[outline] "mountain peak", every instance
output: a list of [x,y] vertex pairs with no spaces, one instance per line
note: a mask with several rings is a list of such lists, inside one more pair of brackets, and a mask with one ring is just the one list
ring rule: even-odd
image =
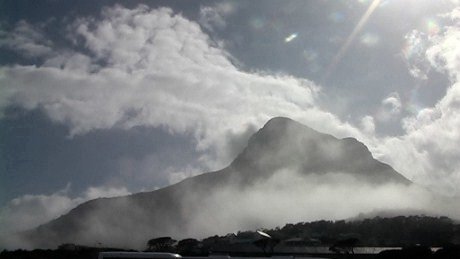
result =
[[251,137],[248,143],[249,148],[255,145],[272,145],[270,148],[280,148],[273,145],[277,145],[292,144],[290,143],[282,143],[285,141],[289,142],[295,138],[299,139],[304,138],[314,138],[333,137],[329,135],[318,132],[309,127],[302,124],[289,118],[283,117],[274,117],[267,122],[262,128]]
[[280,127],[285,126],[292,123],[293,124],[299,124],[299,123],[289,118],[285,117],[273,117],[265,123],[264,128],[267,127]]
[[269,131],[278,133],[282,134],[283,133],[287,133],[286,130],[299,129],[301,129],[305,131],[307,130],[318,132],[314,130],[309,127],[289,118],[285,117],[275,117],[266,122],[268,123],[266,123],[260,130],[261,131]]
[[345,172],[368,182],[379,183],[390,181],[408,183],[410,182],[389,166],[374,159],[366,146],[354,138],[339,139],[331,135],[322,133],[291,119],[283,117],[276,117],[271,119],[257,132],[249,139],[247,147],[243,151],[233,162],[231,166],[245,178],[250,180],[255,177],[267,177],[279,170],[283,169],[294,170],[303,174],[341,173]]

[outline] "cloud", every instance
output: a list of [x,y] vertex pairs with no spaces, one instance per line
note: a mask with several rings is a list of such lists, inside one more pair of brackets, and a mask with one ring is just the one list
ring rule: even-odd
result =
[[361,125],[363,132],[364,132],[370,135],[374,135],[375,131],[375,125],[374,118],[371,116],[364,116],[361,121]]
[[460,55],[460,48],[458,47],[460,42],[460,32],[459,28],[460,24],[460,9],[456,8],[444,18],[451,19],[451,26],[445,26],[441,32],[430,39],[430,46],[426,52],[426,59],[430,62],[431,66],[440,71],[447,72],[451,76],[452,80],[457,82],[459,81],[460,67],[460,63],[459,59]]
[[[41,108],[55,121],[69,125],[71,135],[84,134],[92,130],[117,127],[127,129],[140,125],[165,128],[173,134],[186,134],[195,137],[197,151],[205,151],[200,160],[201,168],[219,169],[229,163],[254,131],[273,116],[288,116],[318,130],[340,137],[353,136],[370,145],[375,154],[397,168],[405,175],[424,183],[443,182],[437,178],[436,165],[441,164],[445,181],[450,184],[450,177],[457,175],[452,167],[456,167],[454,148],[449,148],[457,138],[448,129],[455,128],[456,114],[451,112],[455,105],[457,87],[453,86],[435,108],[422,110],[417,116],[403,120],[407,135],[396,138],[376,139],[357,128],[340,120],[333,114],[318,108],[317,94],[322,89],[310,81],[286,75],[274,75],[261,72],[244,72],[232,63],[228,53],[209,38],[197,23],[189,20],[167,8],[151,9],[145,6],[129,9],[119,6],[104,9],[100,18],[78,18],[69,28],[68,34],[72,41],[80,43],[79,47],[54,50],[42,63],[31,66],[14,65],[1,68],[0,83],[5,86],[0,97],[0,107],[19,105],[28,109]],[[449,73],[454,79],[458,66],[456,56],[456,38],[458,27],[450,26],[430,38],[418,37],[415,31],[409,34],[411,41],[423,46],[407,53],[416,53],[417,59]],[[392,93],[382,100],[382,112],[375,119],[380,120],[394,117],[401,112],[401,101],[398,93]],[[27,25],[28,30],[33,30],[33,42],[47,42],[40,29]],[[376,129],[369,117],[362,120],[363,131],[371,132]],[[24,25],[20,23],[14,31],[19,33]],[[395,154],[406,154],[406,159],[402,159]],[[425,60],[420,58],[427,48]],[[228,10],[221,6],[214,6],[218,9]],[[456,18],[454,11],[450,18]]]
[[101,186],[99,187],[90,187],[84,192],[82,197],[83,201],[91,200],[93,199],[105,197],[105,198],[112,197],[127,195],[131,194],[130,193],[125,187],[118,187],[120,188],[105,186]]
[[0,225],[1,225],[2,234],[26,230],[44,223],[66,212],[78,204],[79,201],[76,201],[68,197],[68,186],[66,188],[50,195],[24,195],[10,201],[6,206],[1,209]]
[[415,78],[420,80],[424,80],[428,79],[428,73],[431,68],[425,57],[426,45],[428,38],[426,34],[417,30],[413,30],[404,37],[406,42],[402,52],[404,58],[408,67],[410,74]]
[[444,72],[450,76],[452,84],[447,90],[445,96],[438,101],[435,106],[423,109],[413,116],[404,118],[403,125],[406,134],[400,137],[384,139],[379,149],[384,154],[380,158],[394,166],[399,171],[413,180],[440,192],[451,195],[460,195],[460,157],[460,135],[459,131],[460,125],[460,46],[460,17],[457,15],[460,9],[456,8],[452,13],[445,16],[450,24],[428,39],[423,44],[427,46],[425,58],[434,69]]
[[400,98],[398,93],[394,92],[393,92],[382,101],[383,108],[389,111],[389,113],[393,114],[397,114],[400,113],[401,109],[401,103]]
[[401,112],[401,108],[402,106],[399,94],[396,92],[392,92],[386,97],[382,100],[380,109],[379,110],[376,116],[376,118],[380,121],[387,122],[385,121],[393,120],[400,117],[398,116]]
[[25,21],[21,21],[16,24],[13,31],[9,32],[0,30],[0,36],[2,36],[0,40],[0,47],[9,48],[14,50],[21,54],[31,58],[36,57],[42,57],[50,55],[52,51],[53,44],[43,36],[43,32],[39,26],[34,26]]
[[170,167],[166,170],[168,174],[168,178],[170,186],[171,185],[177,183],[187,178],[189,178],[197,175],[203,173],[202,169],[200,168],[195,168],[191,166],[187,166],[183,168],[178,168]]
[[0,107],[19,105],[27,109],[42,108],[52,120],[69,125],[70,135],[83,134],[96,129],[106,129],[115,127],[127,129],[140,125],[165,128],[173,134],[188,134],[195,137],[198,151],[208,151],[201,161],[211,168],[217,169],[229,163],[235,154],[229,151],[233,144],[246,141],[248,129],[258,128],[272,116],[288,116],[303,122],[317,129],[341,136],[359,136],[359,131],[349,124],[341,122],[336,116],[317,107],[316,102],[319,87],[310,81],[286,75],[272,75],[261,72],[244,72],[230,62],[229,55],[206,35],[197,23],[189,20],[167,8],[151,9],[142,5],[132,9],[116,6],[104,9],[100,19],[88,18],[77,19],[69,29],[71,41],[80,43],[79,47],[57,50],[41,64],[30,66],[15,65],[1,68],[0,81],[5,90],[0,98]]
[[69,183],[65,188],[49,195],[23,195],[12,200],[5,206],[0,209],[0,235],[10,234],[14,232],[28,230],[58,217],[66,213],[71,209],[84,202],[92,199],[104,197],[112,197],[126,195],[130,194],[126,188],[122,187],[119,188],[103,186],[97,187],[90,187],[77,197],[71,197],[69,193],[71,188]]
[[191,206],[185,211],[193,209],[194,213],[190,220],[189,228],[183,230],[187,233],[199,235],[204,237],[216,233],[223,234],[236,232],[242,229],[253,230],[260,228],[272,228],[289,223],[306,222],[320,219],[331,220],[345,219],[355,217],[359,212],[366,213],[395,210],[401,213],[405,211],[420,210],[428,214],[442,213],[454,217],[459,215],[458,205],[451,201],[440,202],[430,192],[416,186],[409,186],[394,184],[370,185],[355,178],[346,173],[336,173],[301,175],[295,172],[287,170],[281,170],[269,178],[251,187],[243,188],[230,184],[220,189],[199,203],[201,208],[196,210],[193,194],[183,204]]
[[234,3],[228,2],[223,2],[208,6],[200,6],[200,15],[199,22],[206,30],[212,31],[215,29],[223,29],[227,24],[225,20],[226,17],[234,13],[236,10]]

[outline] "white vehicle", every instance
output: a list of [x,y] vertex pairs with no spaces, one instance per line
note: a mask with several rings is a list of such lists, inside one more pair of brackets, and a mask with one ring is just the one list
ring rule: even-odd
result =
[[181,255],[172,253],[168,253],[148,252],[100,252],[98,258],[99,259],[113,258],[122,259],[141,259],[145,258],[154,259],[175,259],[182,258]]

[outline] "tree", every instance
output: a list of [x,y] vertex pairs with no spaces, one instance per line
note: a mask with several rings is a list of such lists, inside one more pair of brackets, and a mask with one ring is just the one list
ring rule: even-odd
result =
[[274,248],[278,243],[279,245],[280,240],[276,238],[263,238],[256,240],[253,243],[256,247],[261,248],[265,255],[268,252],[273,253],[274,249]]
[[329,250],[339,254],[345,253],[343,254],[354,254],[354,250],[353,249],[357,244],[359,241],[359,239],[355,238],[349,238],[341,240],[340,240],[333,244],[329,249]]
[[173,249],[172,245],[177,241],[169,237],[161,237],[157,238],[151,239],[147,242],[147,249],[148,251],[163,252],[169,252],[173,250]]
[[195,254],[200,252],[202,246],[201,242],[196,239],[191,238],[187,238],[187,239],[180,240],[177,245],[177,251],[181,254]]

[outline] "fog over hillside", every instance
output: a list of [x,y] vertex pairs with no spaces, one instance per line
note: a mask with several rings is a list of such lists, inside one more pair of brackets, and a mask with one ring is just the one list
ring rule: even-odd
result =
[[179,183],[160,190],[115,198],[97,199],[84,203],[63,216],[7,242],[9,246],[36,247],[53,247],[65,242],[93,245],[98,242],[112,246],[142,248],[148,238],[163,236],[204,238],[211,235],[231,233],[241,230],[253,230],[259,228],[270,228],[290,223],[323,219],[347,219],[362,213],[390,210],[418,210],[428,214],[440,214],[458,218],[458,207],[448,200],[443,200],[409,181],[387,165],[373,159],[370,153],[363,144],[353,139],[338,139],[330,135],[320,133],[287,118],[274,118],[250,138],[248,145],[229,166],[219,171],[204,174],[187,179]]

